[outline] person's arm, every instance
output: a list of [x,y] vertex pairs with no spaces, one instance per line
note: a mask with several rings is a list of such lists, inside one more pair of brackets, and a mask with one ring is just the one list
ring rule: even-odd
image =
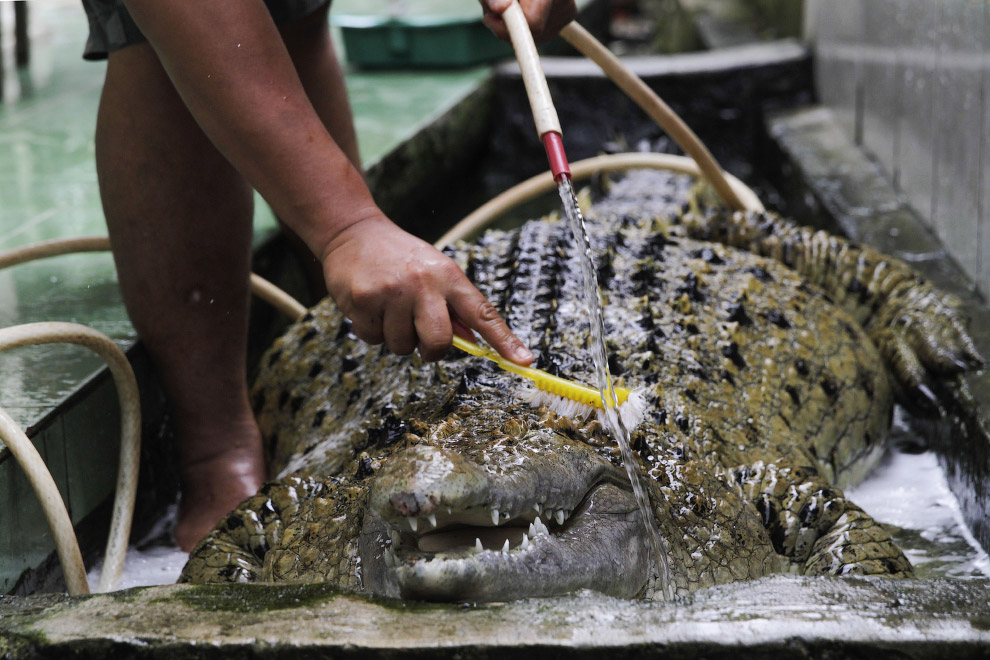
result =
[[193,0],[125,0],[128,9],[150,42],[188,108],[214,144],[264,197],[281,219],[301,237],[322,262],[329,292],[352,323],[356,335],[372,343],[386,342],[392,351],[406,354],[418,346],[425,359],[438,359],[451,344],[452,315],[486,339],[502,356],[527,365],[533,356],[454,263],[433,247],[398,228],[385,217],[374,202],[361,176],[334,142],[310,104],[270,15],[261,0],[242,0],[236,3]]

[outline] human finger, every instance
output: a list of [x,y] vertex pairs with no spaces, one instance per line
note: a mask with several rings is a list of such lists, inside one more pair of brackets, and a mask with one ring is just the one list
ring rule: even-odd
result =
[[[483,24],[494,33],[496,37],[504,41],[510,41],[508,30],[501,16],[501,11],[495,11],[482,1],[483,13]],[[506,2],[506,6],[511,3]]]
[[573,20],[578,15],[574,0],[519,0],[530,27],[535,43],[542,44],[558,35],[561,29]]
[[357,337],[369,344],[374,345],[382,344],[384,341],[384,336],[382,328],[382,315],[376,310],[361,310],[355,309],[345,315],[350,319],[352,330]]
[[417,347],[417,332],[413,322],[413,312],[412,305],[406,302],[404,298],[399,298],[386,306],[382,326],[382,331],[386,345],[392,353],[399,355],[408,355]]
[[458,335],[473,342],[477,341],[473,330],[457,317],[453,311],[450,311],[450,319],[453,333]]
[[418,301],[414,321],[415,329],[417,336],[419,353],[424,360],[429,361],[438,360],[445,356],[451,345],[452,331],[452,320],[445,300],[439,296],[429,296]]
[[[576,17],[577,9],[574,0],[519,0],[520,6],[529,26],[535,42],[541,44],[555,37],[561,29]],[[512,4],[512,0],[481,0],[484,12],[483,23],[501,39],[509,40],[508,32],[501,14]]]
[[532,362],[533,356],[521,340],[513,334],[492,304],[472,285],[465,279],[465,286],[459,287],[448,296],[448,302],[456,315],[469,327],[477,331],[500,355],[518,364],[527,365]]

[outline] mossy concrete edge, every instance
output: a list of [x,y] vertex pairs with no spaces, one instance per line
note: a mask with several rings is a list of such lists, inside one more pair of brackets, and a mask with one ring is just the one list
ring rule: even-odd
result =
[[190,658],[199,657],[360,657],[490,657],[529,651],[552,657],[589,657],[607,651],[610,657],[723,658],[771,658],[787,652],[788,657],[807,658],[869,655],[873,658],[986,657],[990,644],[990,589],[987,581],[897,580],[878,578],[813,578],[779,575],[751,582],[730,584],[703,590],[669,603],[647,603],[584,595],[487,605],[445,605],[386,601],[328,590],[317,585],[231,585],[224,588],[180,585],[142,588],[85,597],[7,597],[0,600],[0,649],[7,658],[92,657]]
[[[792,190],[792,214],[907,261],[925,277],[963,300],[965,314],[970,320],[969,329],[982,356],[990,359],[990,311],[975,285],[876,163],[843,132],[830,111],[820,105],[772,113],[767,118],[767,131],[780,160],[781,190]],[[959,501],[967,524],[984,549],[990,548],[990,371],[982,368],[936,385],[943,407],[941,417],[919,420],[915,425],[924,433],[946,470],[949,485]]]

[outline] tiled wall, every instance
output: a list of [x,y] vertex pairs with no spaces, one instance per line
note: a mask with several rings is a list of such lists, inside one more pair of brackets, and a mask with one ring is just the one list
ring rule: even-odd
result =
[[832,108],[844,128],[878,160],[911,204],[927,221],[984,294],[990,294],[990,146],[990,103],[988,71],[990,64],[990,3],[986,0],[806,0],[806,28],[815,53],[817,88],[822,102]]

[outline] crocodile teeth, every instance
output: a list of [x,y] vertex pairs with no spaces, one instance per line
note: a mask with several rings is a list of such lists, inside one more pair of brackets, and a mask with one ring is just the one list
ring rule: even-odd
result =
[[435,514],[432,513],[428,515],[428,519],[432,527],[435,528],[437,527],[437,522]]
[[408,520],[409,525],[412,531],[416,533],[418,525],[418,520],[414,517],[409,517]]
[[493,525],[498,526],[500,521],[500,514],[498,509],[493,509],[491,514]]
[[484,550],[483,546],[480,540],[480,538],[476,538],[475,547],[475,551],[480,552]]
[[539,503],[534,503],[533,506],[534,509],[538,515],[542,513],[541,506]]
[[564,510],[560,509],[554,513],[554,518],[558,525],[562,525],[565,519]]
[[506,539],[503,546],[501,551],[506,554],[508,554],[510,549],[509,539]]
[[532,524],[533,530],[534,530],[532,536],[539,534],[548,534],[549,531],[546,527],[541,518],[536,518]]
[[383,558],[385,563],[387,567],[392,568],[396,567],[396,558],[394,554],[390,548],[383,553]]
[[390,539],[393,545],[400,545],[400,536],[396,529],[390,529],[389,531]]
[[524,551],[528,548],[530,544],[528,536],[524,533],[522,537],[521,546],[520,546]]

